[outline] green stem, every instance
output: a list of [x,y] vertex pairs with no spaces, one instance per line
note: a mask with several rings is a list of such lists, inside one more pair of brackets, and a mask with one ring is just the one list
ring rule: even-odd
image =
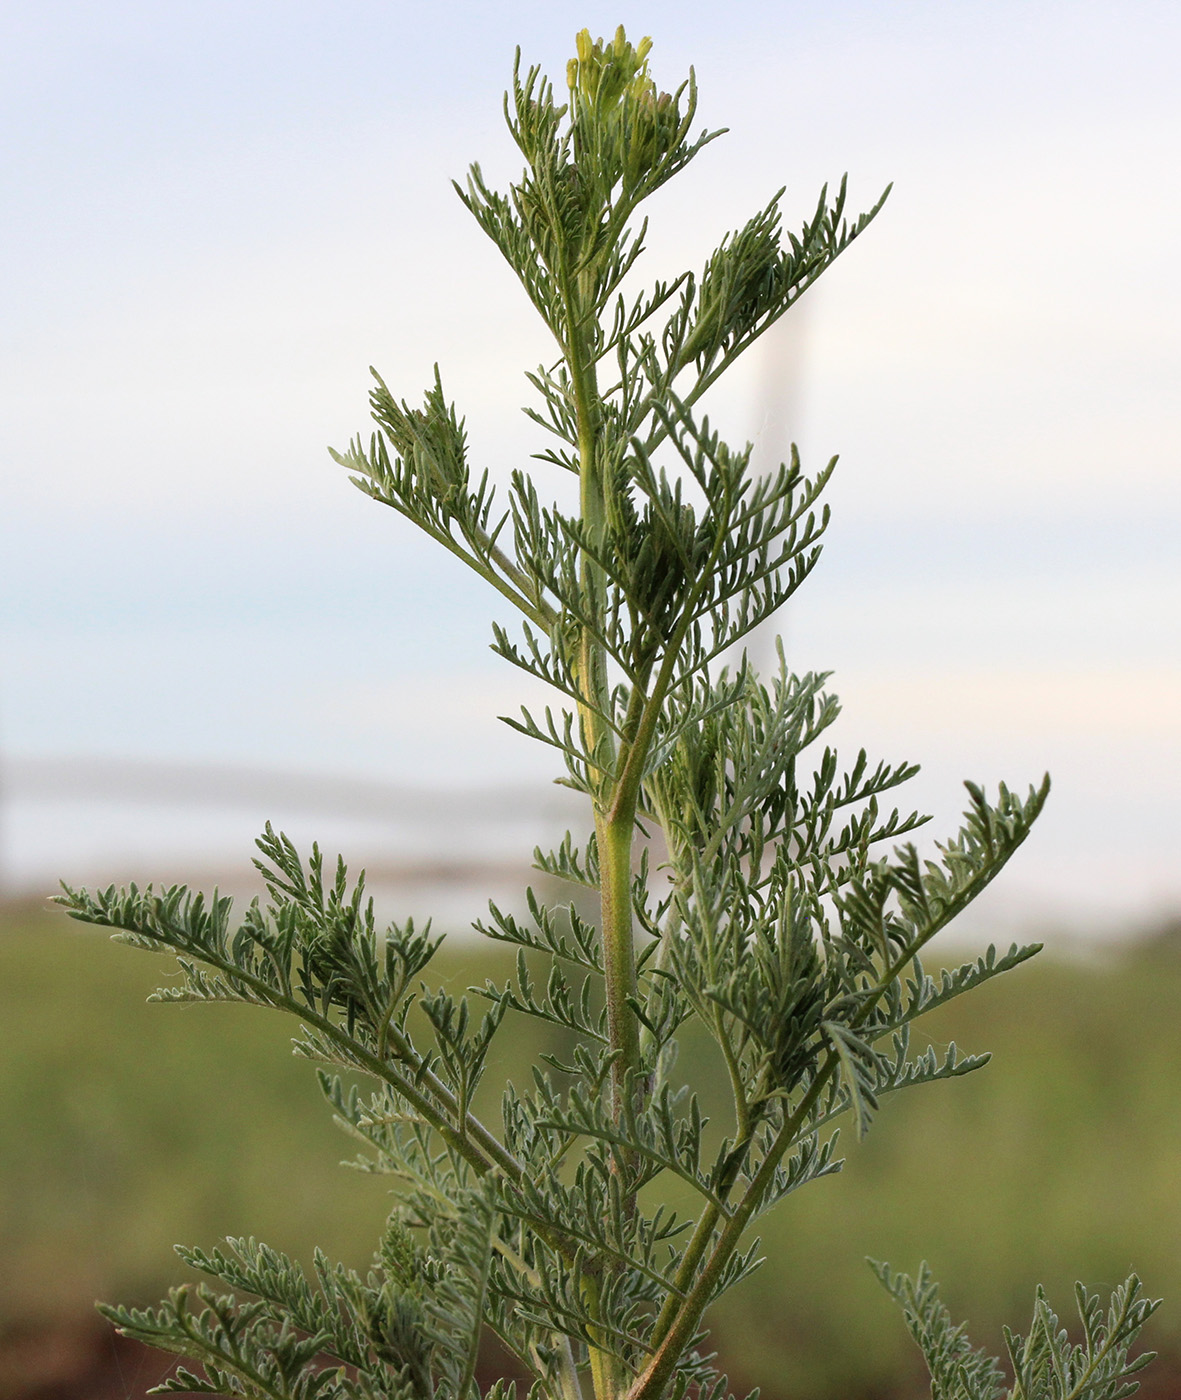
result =
[[[603,947],[609,1043],[614,1056],[611,1069],[613,1115],[621,1126],[631,1115],[630,1095],[637,1080],[640,1057],[637,1019],[630,1003],[636,995],[636,977],[631,912],[631,860],[634,831],[634,803],[630,815],[605,811],[615,798],[610,780],[598,785],[593,807],[600,858],[601,935]],[[584,269],[575,282],[567,272],[560,280],[566,318],[566,347],[578,425],[581,517],[596,545],[606,537],[608,514],[602,452],[602,418],[594,353],[585,331],[586,311],[592,272]],[[584,625],[579,643],[579,681],[589,703],[579,703],[579,717],[588,756],[602,771],[615,772],[615,739],[603,717],[611,712],[605,648]],[[609,1348],[591,1343],[589,1357],[595,1400],[617,1400],[627,1385],[619,1358]],[[600,566],[584,556],[580,567],[588,614],[601,621],[605,615],[606,589]]]
[[[670,1327],[678,1309],[695,1279],[700,1262],[712,1238],[721,1213],[715,1204],[709,1202],[700,1217],[674,1277],[674,1290],[668,1293],[657,1317],[652,1334],[654,1339],[663,1337]],[[720,1024],[721,1018],[719,1014],[717,1034],[731,1079],[731,1086],[735,1101],[736,1123],[736,1144],[727,1165],[727,1181],[720,1184],[719,1194],[725,1199],[750,1149],[753,1138],[749,1108],[742,1085],[738,1067]]]
[[601,865],[602,931],[609,1043],[615,1056],[611,1070],[614,1118],[621,1127],[633,1114],[639,1089],[640,1054],[639,1023],[632,1006],[637,994],[631,896],[632,862],[635,816],[634,808],[596,821]]
[[[738,1206],[723,1227],[704,1267],[661,1336],[654,1330],[652,1340],[655,1350],[650,1362],[628,1393],[627,1400],[658,1400],[682,1355],[695,1333],[724,1267],[737,1248],[745,1231],[773,1182],[779,1164],[835,1071],[837,1057],[830,1055],[797,1107],[786,1119]],[[698,1245],[705,1219],[704,1214],[690,1248]],[[697,1252],[698,1260],[704,1252],[703,1245]]]
[[[595,819],[600,858],[601,935],[603,944],[609,1043],[614,1056],[611,1072],[613,1114],[620,1125],[631,1115],[640,1062],[639,1025],[631,1004],[637,991],[631,897],[631,870],[635,820],[635,799],[620,805],[618,780],[606,784],[595,802]],[[582,519],[596,545],[604,539],[608,524],[607,484],[603,472],[603,429],[594,350],[586,331],[587,309],[593,282],[593,269],[582,269],[576,281],[568,274],[560,280],[566,316],[566,341],[578,430],[580,466],[580,503]],[[615,748],[614,736],[602,717],[611,709],[605,648],[585,627],[580,641],[580,682],[592,705],[580,704],[580,718],[587,750],[596,763],[611,773]],[[582,578],[590,613],[601,620],[606,608],[606,590],[601,568],[592,560],[583,558]]]
[[682,1258],[674,1279],[676,1291],[668,1294],[658,1315],[652,1334],[654,1340],[663,1338],[667,1333],[696,1276],[698,1266],[709,1244],[720,1216],[719,1208],[712,1203],[707,1205],[699,1219],[689,1244]]
[[582,1386],[574,1359],[573,1350],[569,1337],[564,1335],[556,1335],[554,1341],[559,1354],[559,1383],[562,1400],[583,1400]]

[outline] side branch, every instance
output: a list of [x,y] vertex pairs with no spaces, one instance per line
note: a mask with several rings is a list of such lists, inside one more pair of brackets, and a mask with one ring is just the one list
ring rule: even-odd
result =
[[[658,1400],[684,1351],[695,1334],[723,1269],[737,1248],[745,1231],[775,1179],[775,1174],[783,1157],[790,1149],[837,1066],[836,1056],[830,1052],[809,1089],[793,1113],[788,1116],[738,1205],[719,1233],[705,1265],[661,1337],[655,1330],[652,1339],[655,1350],[651,1360],[628,1393],[627,1400]],[[690,1246],[699,1245],[698,1258],[704,1251],[706,1236],[694,1239]]]

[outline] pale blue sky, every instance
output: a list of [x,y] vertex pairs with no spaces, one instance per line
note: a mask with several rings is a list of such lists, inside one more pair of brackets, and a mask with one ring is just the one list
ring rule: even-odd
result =
[[[653,34],[655,76],[667,87],[696,65],[705,123],[732,128],[653,206],[652,274],[698,265],[719,237],[785,183],[791,223],[811,209],[819,183],[847,171],[857,207],[897,182],[883,216],[714,407],[727,431],[772,453],[790,428],[812,465],[841,452],[828,555],[784,623],[798,665],[831,669],[846,706],[842,742],[925,762],[919,798],[947,823],[960,808],[959,778],[1025,783],[1050,766],[1058,786],[1038,839],[1018,859],[996,917],[1144,917],[1181,899],[1175,790],[1181,758],[1179,394],[1181,379],[1181,99],[1175,77],[1181,18],[1174,4],[796,4],[476,5],[157,3],[7,7],[0,21],[5,246],[0,284],[0,587],[0,750],[16,762],[66,755],[233,762],[419,782],[547,775],[549,760],[485,716],[518,698],[485,646],[496,605],[394,517],[350,490],[323,450],[364,426],[368,363],[413,399],[437,361],[471,428],[474,457],[502,476],[533,449],[521,372],[548,353],[528,306],[448,186],[475,157],[502,183],[517,167],[498,113],[515,43],[559,77],[577,27]],[[118,835],[17,802],[2,836],[14,874],[43,872],[55,852],[118,852]]]

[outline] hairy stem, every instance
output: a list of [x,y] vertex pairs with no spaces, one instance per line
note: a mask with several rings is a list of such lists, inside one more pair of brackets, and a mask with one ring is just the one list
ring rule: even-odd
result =
[[780,1162],[796,1140],[799,1132],[836,1069],[836,1056],[830,1054],[795,1110],[787,1117],[734,1212],[722,1228],[705,1264],[663,1335],[651,1337],[656,1349],[648,1365],[628,1393],[627,1400],[658,1400],[684,1351],[694,1335],[723,1270],[740,1243],[743,1235],[771,1186]]
[[[638,1022],[631,1004],[637,992],[630,889],[635,807],[627,818],[607,810],[612,804],[612,781],[606,781],[595,801],[595,819],[600,858],[600,906],[609,1042],[613,1056],[611,1073],[613,1116],[621,1126],[632,1114],[631,1096],[640,1062]],[[606,536],[608,516],[601,403],[598,392],[595,355],[587,330],[592,270],[584,270],[576,279],[568,274],[562,282],[569,364],[577,417],[582,519],[596,545]],[[604,719],[611,707],[606,649],[585,626],[579,644],[579,680],[590,703],[579,704],[580,720],[588,753],[602,770],[614,771],[615,738]],[[590,1366],[596,1400],[616,1400],[627,1384],[618,1358],[606,1347],[590,1347]],[[589,615],[600,620],[605,613],[606,589],[600,566],[585,556],[581,563],[581,579]],[[628,1176],[628,1163],[620,1162]]]

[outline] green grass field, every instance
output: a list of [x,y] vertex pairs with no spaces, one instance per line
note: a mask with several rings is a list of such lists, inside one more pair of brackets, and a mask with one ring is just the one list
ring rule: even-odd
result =
[[[951,1008],[930,1028],[934,1038],[996,1052],[992,1064],[965,1082],[928,1086],[889,1104],[866,1143],[846,1142],[848,1168],[793,1197],[767,1224],[764,1269],[717,1314],[715,1338],[740,1383],[761,1383],[767,1396],[887,1395],[916,1366],[901,1320],[862,1262],[867,1253],[911,1270],[925,1257],[943,1280],[953,1312],[970,1317],[975,1340],[999,1346],[1002,1321],[1024,1327],[1037,1281],[1068,1311],[1074,1278],[1111,1286],[1135,1266],[1149,1290],[1167,1297],[1149,1338],[1156,1347],[1181,1353],[1181,954],[1162,946],[1099,964],[1039,959]],[[170,1248],[175,1241],[210,1244],[226,1234],[251,1233],[305,1259],[316,1242],[352,1263],[363,1264],[390,1203],[384,1182],[338,1165],[351,1151],[320,1100],[311,1067],[289,1053],[289,1025],[250,1008],[146,1006],[144,998],[169,965],[55,916],[26,915],[0,928],[0,1322],[86,1312],[96,1297],[149,1300],[184,1275]],[[439,979],[478,983],[504,968],[499,949],[459,944],[439,965]],[[530,1023],[502,1034],[512,1053],[509,1075],[525,1077],[543,1044]],[[687,1047],[685,1068],[707,1065],[699,1048]]]

